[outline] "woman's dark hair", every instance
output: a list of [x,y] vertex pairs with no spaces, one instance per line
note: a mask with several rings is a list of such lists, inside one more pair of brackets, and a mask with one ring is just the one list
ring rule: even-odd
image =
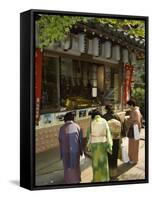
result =
[[64,119],[65,123],[67,121],[74,121],[74,114],[71,112],[69,112],[65,114]]
[[128,102],[127,100],[127,104],[131,106],[134,106],[135,108],[136,104],[136,101],[132,99],[131,98]]
[[101,117],[101,114],[99,110],[93,110],[91,114],[91,118],[94,119],[96,115],[100,115]]
[[107,104],[105,107],[106,110],[108,111],[112,111],[113,109],[113,108],[112,104]]

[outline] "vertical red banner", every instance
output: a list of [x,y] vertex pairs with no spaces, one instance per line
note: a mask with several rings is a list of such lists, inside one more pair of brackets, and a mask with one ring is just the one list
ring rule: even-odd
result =
[[131,65],[126,64],[124,67],[125,67],[125,73],[124,88],[124,103],[125,103],[130,99],[131,85],[132,78],[133,74],[133,66]]
[[36,114],[35,112],[36,116],[35,116],[36,118],[36,124],[38,124],[40,116],[40,109],[41,99],[41,95],[42,79],[42,53],[40,48],[37,48],[35,52],[35,98],[36,108],[35,106]]

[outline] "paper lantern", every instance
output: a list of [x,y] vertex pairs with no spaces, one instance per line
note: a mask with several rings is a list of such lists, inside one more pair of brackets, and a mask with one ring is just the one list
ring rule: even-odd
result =
[[66,51],[70,49],[72,45],[71,41],[71,37],[68,37],[66,40],[61,43],[61,45],[62,49]]
[[94,38],[92,41],[92,54],[95,56],[99,56],[100,42],[99,38]]
[[97,97],[97,88],[95,87],[96,88],[92,88],[92,97]]
[[101,52],[100,57],[104,58],[105,56],[105,44],[103,43],[101,43]]
[[104,57],[107,58],[111,58],[112,50],[111,46],[112,48],[112,43],[110,41],[106,41],[104,44]]
[[92,87],[97,87],[97,66],[95,65],[93,65],[91,69],[91,83]]
[[123,49],[122,51],[122,55],[123,57],[122,56],[123,63],[129,63],[129,58],[128,49]]
[[88,40],[88,54],[92,55],[93,53],[93,40]]
[[135,65],[136,63],[136,54],[133,52],[131,52],[130,57],[131,65]]
[[81,54],[79,48],[79,36],[75,34],[72,34],[71,37],[71,48],[67,50],[69,51],[67,52],[68,54],[80,56]]
[[71,50],[78,52],[79,50],[79,39],[77,35],[73,35],[72,38],[72,46]]
[[36,38],[35,36],[36,42],[36,47],[40,47],[39,33],[39,27],[37,23],[35,23],[35,34]]
[[87,39],[85,34],[84,33],[80,33],[82,34],[79,34],[79,49],[81,53],[86,53],[87,51]]
[[120,61],[121,57],[120,52],[120,45],[114,45],[112,48],[112,58],[117,61]]

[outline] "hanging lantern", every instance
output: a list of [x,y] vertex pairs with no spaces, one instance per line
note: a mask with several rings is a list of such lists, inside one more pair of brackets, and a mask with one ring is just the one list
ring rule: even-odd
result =
[[104,42],[100,42],[99,47],[99,57],[97,58],[101,59],[104,59],[105,57],[105,43]]
[[79,34],[79,49],[81,53],[86,53],[87,51],[87,39],[85,34],[84,33],[80,33],[82,34]]
[[101,43],[101,52],[100,57],[104,58],[105,56],[105,44],[103,43]]
[[90,82],[91,80],[92,90],[92,97],[96,97],[97,95],[97,66],[95,65],[93,65],[91,69],[91,78]]
[[112,48],[112,43],[110,41],[106,41],[104,44],[104,57],[107,58],[111,58],[111,53],[112,49],[111,46]]
[[130,57],[131,65],[135,65],[136,63],[136,54],[133,52],[131,52]]
[[74,35],[73,34],[72,41],[72,50],[78,50],[79,49],[78,46],[78,37],[77,37]]
[[64,51],[66,51],[70,49],[72,45],[71,37],[69,36],[66,40],[61,43],[61,46]]
[[92,90],[92,97],[97,97],[97,87],[93,87]]
[[38,23],[35,23],[35,32],[36,38],[35,36],[36,40],[36,47],[39,48],[40,46],[39,32],[39,27]]
[[93,53],[93,40],[90,40],[89,38],[88,43],[88,54],[92,55]]
[[99,38],[94,38],[92,41],[92,52],[93,56],[99,56],[100,42]]
[[72,46],[71,50],[75,52],[79,52],[79,39],[78,35],[72,35]]
[[128,49],[124,49],[122,50],[122,54],[123,58],[122,56],[123,63],[127,64],[128,62],[129,64],[129,58]]
[[121,57],[120,52],[120,45],[114,45],[112,48],[112,58],[117,61],[120,61]]

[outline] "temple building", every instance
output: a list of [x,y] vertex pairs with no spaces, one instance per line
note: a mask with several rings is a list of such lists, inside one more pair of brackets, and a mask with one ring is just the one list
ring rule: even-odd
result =
[[39,46],[38,34],[40,33],[36,24],[36,39],[35,62],[36,86],[35,90],[36,102],[36,154],[58,146],[58,137],[59,129],[64,122],[63,118],[66,112],[73,111],[75,115],[76,122],[79,123],[83,130],[83,137],[85,142],[86,135],[86,131],[90,123],[90,111],[96,108],[100,109],[103,114],[105,113],[104,106],[109,103],[112,103],[114,109],[119,115],[123,119],[125,115],[125,107],[126,101],[130,98],[130,94],[133,72],[139,58],[144,60],[145,48],[145,40],[137,38],[129,35],[123,31],[118,29],[114,29],[112,25],[108,24],[103,24],[89,23],[87,24],[79,23],[71,29],[69,36],[65,41],[60,41],[52,43],[49,46],[42,49]]

